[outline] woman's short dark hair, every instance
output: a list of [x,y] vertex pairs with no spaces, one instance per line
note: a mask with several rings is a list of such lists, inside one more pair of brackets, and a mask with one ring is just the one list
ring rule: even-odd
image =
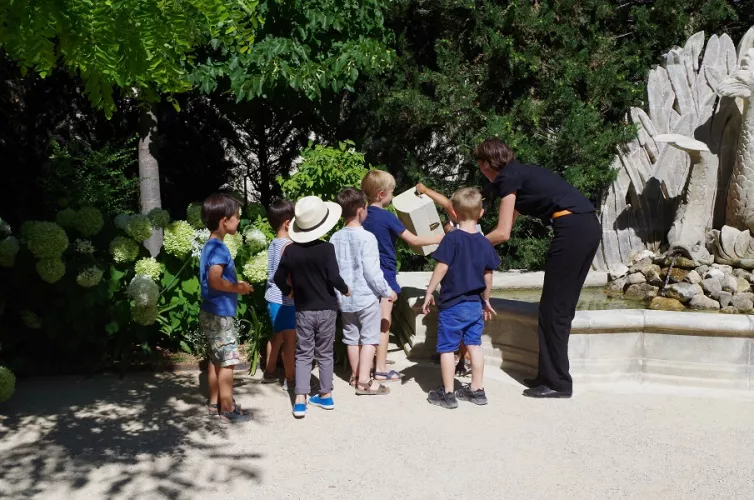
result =
[[294,203],[286,199],[277,199],[271,203],[267,211],[267,217],[271,227],[276,232],[280,229],[285,222],[292,220],[295,216],[295,207]]
[[365,208],[367,204],[367,200],[365,194],[360,190],[351,187],[347,187],[337,195],[336,202],[343,208],[342,217],[347,218],[354,217],[357,213],[359,208]]
[[487,162],[490,168],[499,171],[515,159],[515,153],[510,147],[497,138],[488,138],[476,147],[473,153],[474,157],[477,161],[482,161]]
[[230,195],[225,193],[213,193],[206,198],[203,203],[201,213],[201,218],[205,225],[210,231],[214,231],[218,229],[220,221],[225,217],[230,218],[239,211],[240,203],[237,199]]

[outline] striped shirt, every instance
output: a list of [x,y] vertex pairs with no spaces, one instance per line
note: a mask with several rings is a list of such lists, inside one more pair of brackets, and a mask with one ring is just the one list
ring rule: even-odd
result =
[[357,312],[367,308],[372,305],[382,297],[389,298],[393,292],[386,280],[380,267],[380,255],[376,237],[362,227],[345,227],[334,234],[330,241],[334,247],[341,276],[351,290],[351,294],[348,298],[338,292],[338,299],[341,311],[346,312]]
[[274,238],[268,249],[268,276],[266,285],[265,300],[271,303],[287,305],[294,305],[293,299],[283,296],[280,290],[274,282],[274,276],[281,260],[284,248],[292,241],[287,238]]

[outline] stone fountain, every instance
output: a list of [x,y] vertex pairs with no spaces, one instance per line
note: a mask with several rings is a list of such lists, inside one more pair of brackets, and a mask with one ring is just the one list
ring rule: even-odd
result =
[[614,162],[617,176],[602,204],[600,216],[603,227],[603,238],[594,263],[594,269],[608,271],[613,279],[612,291],[642,298],[657,296],[652,306],[674,308],[723,309],[727,312],[746,312],[754,308],[754,295],[749,291],[754,265],[754,113],[750,106],[754,95],[754,30],[752,26],[736,47],[728,35],[714,35],[705,42],[704,32],[696,33],[682,47],[675,47],[666,54],[662,65],[649,71],[647,110],[632,108],[629,116],[637,128],[636,138],[616,155]]

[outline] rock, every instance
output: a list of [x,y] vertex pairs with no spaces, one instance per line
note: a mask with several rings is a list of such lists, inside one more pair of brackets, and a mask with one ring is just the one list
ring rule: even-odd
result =
[[727,292],[721,291],[717,297],[717,299],[722,307],[726,307],[730,305],[733,295],[729,292]]
[[661,270],[659,266],[654,263],[651,268],[646,272],[645,276],[648,283],[654,286],[661,286],[664,282],[661,276]]
[[747,281],[751,278],[751,273],[744,269],[740,268],[735,268],[732,273],[735,277],[739,278],[743,278],[747,280]]
[[612,281],[608,284],[606,292],[608,297],[622,297],[625,289],[627,285],[627,277],[622,277]]
[[699,310],[719,310],[721,306],[719,302],[702,294],[698,294],[691,299],[688,304],[689,308]]
[[703,265],[698,267],[694,270],[701,276],[704,277],[708,270],[709,270],[709,266],[705,265]]
[[639,252],[631,254],[629,259],[632,264],[637,263],[643,260],[648,259],[652,260],[655,256],[651,250],[645,249]]
[[640,283],[631,285],[627,288],[625,292],[624,297],[628,299],[642,300],[653,297],[657,296],[659,291],[659,287],[653,286],[646,283]]
[[[688,274],[689,274],[690,270],[674,267],[670,270],[670,274],[669,283],[675,283],[682,282]],[[660,275],[663,280],[665,280],[668,274],[668,269],[664,269]]]
[[754,302],[752,299],[753,295],[749,293],[741,293],[743,294],[734,295],[731,301],[731,306],[735,308],[739,312],[747,312],[751,311],[754,307]]
[[647,281],[645,275],[640,272],[634,272],[636,273],[629,274],[627,278],[627,280],[630,285],[635,284],[644,283]]
[[650,309],[658,310],[675,311],[683,311],[685,307],[682,302],[678,300],[673,298],[663,297],[658,296],[653,298],[649,306]]
[[623,277],[627,275],[629,271],[628,265],[620,264],[612,266],[608,269],[608,273],[611,280],[615,280]]
[[651,259],[644,259],[631,266],[629,273],[636,273],[638,272],[646,275],[646,274],[651,267],[655,265]]
[[672,262],[674,268],[681,268],[689,270],[695,269],[695,268],[702,264],[686,257],[678,256],[674,262],[672,257],[667,257],[662,261],[661,265],[669,266]]
[[714,278],[721,279],[725,277],[725,273],[719,269],[714,268],[710,268],[704,275],[702,275],[705,279],[710,278]]
[[733,268],[729,265],[715,263],[710,266],[712,270],[713,269],[717,269],[721,271],[724,275],[728,275],[733,273]]
[[701,276],[699,274],[696,270],[692,270],[685,276],[684,281],[694,284],[699,284],[702,280]]
[[675,283],[668,286],[665,290],[665,296],[668,297],[677,299],[685,303],[690,301],[695,296],[704,293],[702,287],[696,284],[684,283]]
[[735,307],[731,306],[726,306],[728,307],[723,307],[720,311],[721,313],[730,314],[736,314],[739,312],[738,311]]
[[722,291],[722,280],[718,278],[705,278],[701,283],[702,288],[706,294],[716,299]]
[[741,277],[737,277],[736,279],[737,287],[737,294],[749,292],[751,289],[751,284],[745,278]]
[[736,295],[738,289],[737,286],[738,286],[736,278],[731,275],[727,275],[722,280],[722,289]]

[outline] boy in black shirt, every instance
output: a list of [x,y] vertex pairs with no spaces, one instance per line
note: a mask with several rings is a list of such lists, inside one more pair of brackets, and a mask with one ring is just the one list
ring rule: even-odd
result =
[[290,296],[292,291],[296,305],[296,331],[297,335],[296,360],[296,398],[293,410],[294,417],[302,418],[306,415],[307,397],[310,392],[310,373],[315,355],[319,366],[320,393],[309,398],[309,404],[330,410],[335,409],[332,397],[333,381],[333,350],[338,304],[335,289],[348,297],[350,290],[340,275],[333,244],[318,240],[337,224],[342,210],[339,204],[322,201],[319,197],[310,196],[297,201],[295,208],[295,215],[289,230],[289,236],[293,243],[287,246],[274,277],[274,282],[285,296]]
[[[483,214],[481,193],[476,188],[462,188],[451,196],[452,207],[458,219],[458,229],[447,233],[432,256],[438,263],[434,271],[424,299],[423,312],[428,315],[430,304],[434,303],[433,293],[438,284],[442,284],[438,304],[438,318],[437,351],[440,355],[442,386],[430,392],[428,398],[429,403],[450,409],[458,407],[457,398],[480,405],[488,404],[483,385],[484,356],[481,346],[481,338],[485,320],[490,319],[495,312],[489,302],[492,280],[492,273],[500,264],[500,259],[490,242],[477,230],[477,221]],[[472,382],[454,393],[455,353],[462,340],[470,353],[472,368]]]

